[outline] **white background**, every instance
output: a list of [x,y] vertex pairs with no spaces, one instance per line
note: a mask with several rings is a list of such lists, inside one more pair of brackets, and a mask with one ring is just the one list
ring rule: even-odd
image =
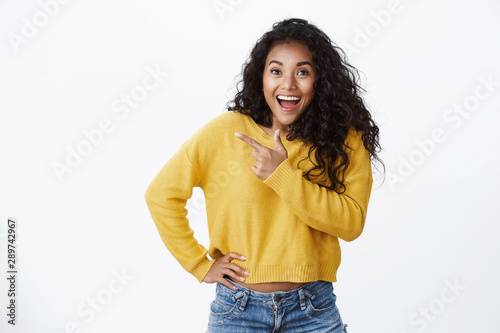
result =
[[[277,21],[289,17],[304,17],[325,31],[338,45],[348,50],[350,62],[361,71],[365,98],[381,132],[382,157],[387,171],[385,179],[374,169],[374,185],[364,234],[352,243],[342,242],[343,259],[334,288],[342,316],[351,333],[478,332],[500,332],[498,299],[500,295],[498,177],[500,139],[498,133],[500,90],[499,3],[493,0],[469,1],[279,1],[205,0],[164,2],[147,0],[50,2],[0,1],[0,218],[1,276],[7,276],[7,218],[17,219],[17,326],[7,325],[7,279],[0,278],[0,332],[205,332],[216,284],[199,283],[177,263],[162,243],[144,201],[145,188],[167,160],[196,129],[225,110],[225,103],[234,96],[234,81],[256,40]],[[169,73],[133,108],[125,109],[121,97],[138,91],[149,69]],[[195,191],[189,217],[197,239],[209,247],[201,193]],[[67,165],[68,152],[79,147],[88,153],[58,176],[53,164]],[[90,146],[83,132],[95,130],[103,120],[112,128]],[[430,143],[434,131],[441,132],[436,143]]]

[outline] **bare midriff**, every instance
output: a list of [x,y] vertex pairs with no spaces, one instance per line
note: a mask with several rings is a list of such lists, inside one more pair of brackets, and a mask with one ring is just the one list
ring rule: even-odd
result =
[[275,282],[259,283],[251,284],[242,282],[238,280],[234,281],[231,277],[228,278],[240,285],[252,290],[266,293],[278,291],[289,291],[298,288],[307,284],[308,282],[304,283],[286,282]]

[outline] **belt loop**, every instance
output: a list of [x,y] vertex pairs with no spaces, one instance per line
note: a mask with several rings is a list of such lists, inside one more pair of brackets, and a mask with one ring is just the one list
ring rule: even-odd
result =
[[300,300],[300,306],[302,311],[306,309],[305,299],[304,292],[304,291],[301,287],[298,291]]
[[242,312],[245,308],[249,297],[249,291],[245,290],[239,292],[233,296],[233,299],[236,300],[240,298],[242,298],[239,308]]
[[232,295],[233,302],[234,301],[236,301],[243,296],[244,292],[242,291],[238,291],[238,292]]
[[308,290],[304,290],[305,295],[311,299],[313,300],[316,296],[317,295],[315,295]]

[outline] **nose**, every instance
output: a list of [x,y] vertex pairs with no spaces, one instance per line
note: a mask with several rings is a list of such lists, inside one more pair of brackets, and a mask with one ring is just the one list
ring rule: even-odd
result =
[[293,74],[287,74],[283,76],[282,83],[282,88],[284,88],[286,90],[292,90],[296,88],[296,84],[295,77]]

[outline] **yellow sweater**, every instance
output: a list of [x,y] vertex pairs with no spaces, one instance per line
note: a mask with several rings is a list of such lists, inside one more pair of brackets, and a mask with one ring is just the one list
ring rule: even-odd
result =
[[[268,134],[248,116],[237,112],[228,111],[213,118],[194,133],[166,163],[148,187],[145,196],[148,207],[161,237],[167,248],[185,270],[190,273],[201,283],[215,260],[231,252],[243,254],[248,259],[241,261],[234,258],[232,262],[250,271],[250,276],[246,277],[245,283],[273,282],[277,281],[306,282],[321,280],[335,282],[337,270],[342,259],[338,238],[348,241],[356,239],[363,230],[373,181],[370,157],[361,140],[361,133],[351,128],[346,142],[353,150],[347,150],[350,161],[345,177],[346,192],[342,194],[327,189],[301,176],[313,166],[308,159],[297,165],[300,160],[307,156],[308,147],[300,148],[303,143],[297,140],[291,142],[282,136],[281,140],[288,153],[288,157],[264,182],[251,172],[251,167],[255,161],[251,154],[254,149],[233,134],[240,132],[256,140],[261,144],[274,149],[273,137]],[[199,187],[203,190],[205,197],[210,245],[208,250],[195,239],[187,217],[186,202],[192,195],[192,187]],[[329,184],[327,178],[323,178],[322,182]]]

